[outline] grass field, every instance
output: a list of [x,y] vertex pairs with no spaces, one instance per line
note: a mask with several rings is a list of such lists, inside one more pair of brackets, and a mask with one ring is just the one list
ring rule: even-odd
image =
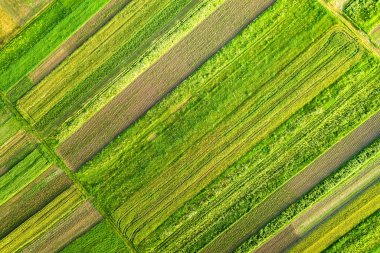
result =
[[[369,105],[362,104],[362,99],[372,93],[376,83],[374,68],[354,63],[361,51],[356,42],[343,30],[334,26],[335,20],[327,15],[320,6],[309,3],[293,6],[285,1],[277,5],[249,27],[168,96],[133,125],[115,141],[79,171],[78,176],[90,192],[100,199],[106,209],[113,214],[123,232],[142,251],[169,251],[180,247],[187,251],[198,250],[247,212],[291,176],[302,168],[365,119],[356,117],[373,114],[377,109],[369,111],[376,99],[368,99]],[[298,114],[305,115],[305,125],[301,124],[302,116],[289,118],[323,90],[333,84],[332,89],[314,99],[320,110],[318,114],[308,106]],[[281,8],[295,11],[291,19],[281,15]],[[275,150],[288,144],[290,149],[279,157]],[[261,167],[267,168],[260,174],[261,182],[246,175],[257,175]],[[324,82],[318,81],[321,75],[313,76],[316,70],[324,70]],[[282,136],[291,136],[295,132],[294,139],[273,142]],[[314,137],[326,132],[331,134],[316,142]],[[306,148],[313,151],[300,156],[298,150]],[[370,55],[365,54],[366,61],[378,64]],[[347,71],[346,79],[339,83],[334,83]],[[250,66],[254,66],[263,73],[248,71]],[[273,29],[282,33],[275,37],[270,37]],[[127,166],[129,170],[121,172],[118,168]],[[215,184],[200,190],[214,180]],[[293,91],[302,92],[302,99]],[[311,122],[317,122],[321,125],[316,128]],[[262,183],[263,178],[268,178],[267,185]],[[282,123],[282,128],[271,134]],[[250,154],[239,160],[250,149]],[[240,168],[231,167],[235,162]],[[257,37],[258,30],[264,35]],[[364,75],[357,76],[359,69]],[[297,29],[310,32],[299,33]],[[294,129],[285,129],[290,124]],[[304,22],[297,22],[296,16]],[[354,82],[350,79],[360,77]],[[271,76],[266,73],[278,73]],[[218,177],[226,169],[226,173]]]
[[[103,93],[111,87],[109,82],[121,75],[135,64],[135,58],[146,51],[152,42],[156,40],[165,33],[161,30],[169,29],[176,25],[181,29],[181,23],[175,23],[176,19],[181,20],[189,12],[181,12],[182,8],[190,4],[190,0],[168,1],[149,1],[147,5],[144,0],[131,3],[108,23],[104,28],[81,47],[69,58],[24,97],[19,101],[19,106],[35,123],[35,127],[45,135],[54,137],[58,131],[66,131],[66,128],[72,125],[78,127],[84,122],[72,123],[74,119],[85,113],[93,107],[97,108],[107,102],[100,99],[89,101],[93,96],[98,97],[99,93]],[[142,20],[145,16],[152,12],[156,11],[154,18]],[[149,65],[155,58],[150,57],[145,64]],[[125,87],[128,83],[120,83]],[[203,14],[210,11],[203,10]],[[113,92],[107,96],[114,96]],[[124,42],[125,37],[130,38]],[[222,2],[215,0],[211,2]],[[61,127],[68,119],[68,122]],[[89,81],[92,85],[87,85]]]
[[375,143],[365,149],[351,160],[317,185],[300,199],[279,214],[264,227],[242,245],[238,251],[242,252],[259,247],[254,252],[279,252],[284,251],[291,245],[300,240],[301,236],[314,228],[341,206],[353,199],[362,189],[367,187],[372,184],[374,180],[379,177],[379,139]]
[[[66,140],[58,147],[58,151],[70,167],[75,169],[96,154],[101,148],[107,144],[122,131],[131,124],[153,105],[183,80],[187,76],[191,73],[202,63],[233,37],[241,28],[255,17],[273,1],[264,1],[263,5],[259,6],[249,1],[245,2],[239,1],[228,1],[222,5],[203,22],[174,47],[159,59],[155,64],[142,74],[122,92],[93,117],[88,121],[76,132]],[[113,127],[108,131],[104,131],[104,127],[111,121],[113,122]],[[79,140],[84,145],[78,148],[75,144],[75,140]],[[220,33],[209,34],[209,31],[215,29],[220,30]],[[247,12],[241,12],[239,5],[245,6]],[[235,18],[235,12],[239,12],[239,19]],[[112,115],[120,115],[114,120]],[[222,21],[229,24],[229,26],[224,26]],[[229,20],[222,20],[229,16]]]
[[0,52],[0,90],[7,91],[12,87],[27,74],[65,40],[92,15],[107,1],[105,0],[89,1],[91,0],[84,1],[79,4],[77,1],[69,0],[56,0],[40,15],[29,24],[13,39],[2,48]]
[[328,247],[324,252],[351,252],[355,251],[366,252],[374,251],[380,244],[380,209],[360,223],[345,235],[343,236],[333,244]]
[[0,252],[199,252],[203,253],[256,252],[378,252],[380,248],[379,220],[380,186],[380,50],[376,44],[380,37],[379,2],[374,0],[117,0],[13,0],[0,0]]
[[343,10],[345,14],[349,17],[361,28],[366,32],[369,33],[377,26],[380,25],[380,2],[375,0],[352,0],[347,3]]

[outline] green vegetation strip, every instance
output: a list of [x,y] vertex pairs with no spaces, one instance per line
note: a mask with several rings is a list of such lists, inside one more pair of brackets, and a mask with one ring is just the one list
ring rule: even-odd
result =
[[116,235],[111,226],[108,222],[102,221],[86,233],[80,237],[73,241],[62,250],[61,253],[82,252],[102,252],[117,253],[128,252],[122,240]]
[[58,127],[71,117],[79,110],[93,97],[106,88],[110,79],[117,77],[124,68],[128,69],[139,54],[135,55],[138,50],[147,50],[143,46],[147,47],[146,42],[161,36],[160,32],[168,23],[173,21],[181,11],[192,0],[175,0],[153,1],[144,0],[140,1],[132,1],[101,30],[90,39],[37,86],[23,98],[19,101],[19,106],[35,123],[36,129],[48,136],[56,133]]
[[39,237],[39,235],[46,231],[56,223],[69,214],[83,201],[83,199],[79,191],[75,187],[71,187],[56,198],[52,201],[40,211],[35,214],[30,218],[19,226],[4,238],[0,242],[0,252],[15,252],[20,251],[28,244]]
[[14,38],[0,50],[0,90],[7,91],[34,68],[57,47],[63,42],[108,1],[106,0],[87,0],[83,1],[69,0],[56,0],[41,14],[26,27]]
[[380,24],[380,1],[376,0],[350,0],[345,6],[343,11],[352,21],[369,34],[373,28]]
[[44,207],[72,184],[71,180],[59,169],[57,167],[53,167],[43,173],[7,201],[0,206],[0,240]]
[[[168,251],[176,249],[195,251],[200,249],[251,209],[272,192],[361,123],[377,110],[378,92],[372,93],[377,82],[374,72],[379,63],[368,55],[363,56],[363,63],[352,66],[360,55],[357,44],[341,29],[335,28],[325,33],[336,22],[316,3],[298,3],[291,7],[289,3],[278,2],[271,11],[267,12],[188,79],[111,144],[98,156],[81,170],[78,175],[88,190],[98,198],[111,214],[116,209],[115,218],[126,234],[132,238],[141,251]],[[295,11],[291,19],[280,15],[283,8]],[[254,149],[245,158],[229,168],[230,165],[250,149]],[[203,191],[198,193],[227,168],[230,169]],[[346,70],[350,74],[340,82],[335,82]],[[323,82],[318,81],[317,72],[325,77]],[[270,136],[271,132],[284,121],[286,122]],[[300,108],[317,95],[313,103]],[[252,65],[263,72],[252,71]],[[319,95],[321,91],[332,84],[334,85]],[[300,155],[299,150],[308,150]],[[287,150],[285,155],[279,150]],[[129,170],[119,170],[127,166]],[[299,109],[295,116],[290,116]],[[308,87],[313,87],[312,93]]]
[[380,190],[380,183],[379,180],[371,187],[367,189],[364,193],[347,205],[316,229],[307,235],[289,250],[289,252],[320,252],[325,249],[360,223],[375,212],[380,209],[380,195],[378,194]]
[[378,210],[370,216],[360,223],[354,228],[330,246],[323,252],[327,253],[350,252],[375,252],[376,247],[379,247],[380,243],[380,210]]
[[376,172],[379,166],[380,150],[380,139],[379,139],[366,148],[321,182],[294,203],[279,214],[259,230],[249,239],[238,248],[235,252],[250,252],[256,249],[257,252],[264,252],[268,251],[277,252],[283,251],[292,243],[300,237],[294,231],[296,226],[303,227],[306,229],[311,227],[313,222],[319,222],[318,218],[323,218],[345,202],[352,198],[353,192],[360,192],[360,187],[364,188],[369,184],[377,177]]
[[14,195],[41,174],[48,168],[51,163],[46,159],[39,148],[37,148],[16,165],[10,169],[10,171],[0,177],[0,204],[2,204]]

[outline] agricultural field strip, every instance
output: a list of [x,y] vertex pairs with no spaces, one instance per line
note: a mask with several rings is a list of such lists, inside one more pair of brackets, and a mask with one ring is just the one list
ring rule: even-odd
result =
[[51,4],[52,0],[45,0],[39,1],[37,0],[33,3],[29,1],[22,1],[16,0],[10,1],[6,0],[2,0],[0,4],[0,6],[10,14],[17,21],[18,25],[18,26],[22,27],[26,22],[30,22],[30,19],[33,19],[33,17],[37,16],[39,12],[43,11],[46,7],[47,6]]
[[354,33],[355,37],[362,42],[361,44],[374,54],[379,58],[380,58],[380,50],[372,43],[367,34],[364,33],[359,30],[349,21],[345,18],[335,6],[330,3],[325,2],[325,0],[318,0],[319,3],[327,9],[335,16],[353,33]]
[[25,131],[21,130],[13,136],[5,143],[0,147],[0,177],[4,174],[19,161],[32,151],[36,146],[34,141],[27,135]]
[[[209,170],[206,174],[201,176],[201,180],[205,178],[207,176],[208,176],[209,171],[210,172]],[[263,131],[263,128],[262,129]],[[244,130],[243,131],[244,133]],[[252,137],[252,136],[251,135],[251,137]]]
[[[211,208],[209,207],[216,207],[222,204],[227,198],[236,193],[236,188],[240,188],[239,192],[243,192],[240,194],[244,194],[249,188],[243,191],[243,186],[247,187],[253,179],[255,175],[246,173],[241,176],[241,181],[237,181],[229,190],[223,197],[218,197],[217,201],[204,207],[199,213],[207,213]],[[199,218],[195,217],[184,226],[168,237],[163,243],[161,247],[169,242],[171,238],[177,238],[180,234],[184,234],[186,230],[194,224],[200,222],[197,220],[201,217],[197,216]],[[330,112],[334,110],[334,107],[331,107],[326,113],[321,115],[312,121],[308,122],[308,125],[305,126],[305,128],[310,129],[316,128],[322,119]],[[287,146],[291,147],[299,140],[303,138],[307,133],[298,132],[296,136],[292,140],[287,143]],[[282,146],[277,148],[274,152],[278,152],[277,158],[273,158],[278,160],[283,153],[279,152],[285,148]],[[260,166],[264,167],[269,166],[270,160],[268,160],[267,164],[263,164]],[[342,105],[345,101],[340,101],[336,106]],[[355,89],[353,89],[348,93],[353,94]]]
[[[16,26],[16,29],[4,39],[1,41],[0,39],[0,50],[10,42],[19,34],[31,23],[42,13],[47,9],[49,8],[49,7],[53,2],[52,0],[48,0],[50,1],[42,8],[37,12],[34,14],[32,18],[28,18],[30,19],[20,27],[18,29]],[[12,14],[8,14],[11,15],[12,17]],[[1,6],[0,8],[2,8]]]
[[56,198],[41,210],[19,226],[4,238],[0,242],[0,250],[3,252],[14,252],[21,249],[31,242],[38,238],[43,233],[53,226],[62,219],[63,219],[79,206],[83,203],[83,199],[79,191],[75,187],[71,187]]
[[[249,43],[249,47],[248,44],[241,53],[240,51],[232,60],[225,64],[220,68],[217,69],[217,70],[211,79],[206,82],[205,85],[193,92],[198,93],[201,88],[206,89],[206,86],[212,86],[209,89],[210,92],[216,87],[211,85],[212,80],[217,77],[219,73],[231,66],[234,61],[242,57],[245,52],[250,48],[256,45],[256,43]],[[136,143],[143,140],[143,139],[147,138],[150,133],[148,132],[153,128],[161,124],[167,120],[171,115],[172,117],[172,113],[167,113],[164,117],[160,117],[154,118],[154,123],[151,124],[143,129],[142,130],[139,134],[139,138],[135,140],[135,144]],[[264,34],[268,35],[272,32],[271,31],[275,30],[275,27],[271,27],[273,28]]]
[[97,224],[101,221],[102,217],[87,200],[79,206],[71,213],[63,219],[62,219],[55,224],[48,230],[44,233],[40,235],[37,239],[30,243],[24,248],[23,247],[23,252],[34,252],[45,253],[55,252],[61,249],[66,245],[80,236]]
[[107,0],[86,0],[79,2],[72,0],[64,0],[66,1],[57,0],[52,3],[28,28],[24,30],[25,32],[16,37],[0,51],[0,60],[3,66],[1,66],[2,72],[0,72],[1,88],[4,91],[8,91],[21,80],[53,51],[92,16]]
[[72,181],[57,167],[53,167],[46,171],[33,181],[21,190],[14,196],[6,202],[0,206],[0,240],[45,206],[60,194],[72,185]]
[[[293,243],[301,238],[301,236],[311,230],[319,224],[334,212],[357,196],[357,194],[370,185],[376,180],[380,174],[379,168],[380,164],[379,157],[376,161],[372,161],[363,166],[362,167],[362,171],[355,172],[355,175],[341,185],[326,197],[310,207],[306,209],[299,215],[295,218],[289,224],[284,227],[256,249],[255,252],[283,252]],[[292,234],[288,234],[290,230]]]
[[325,252],[352,252],[356,251],[361,252],[376,252],[375,248],[379,248],[380,244],[380,239],[378,236],[380,233],[380,209],[373,214],[361,222],[351,230],[336,241],[325,250]]
[[24,187],[36,178],[46,170],[53,165],[49,160],[44,157],[43,153],[38,149],[36,149],[33,151],[22,160],[11,168],[7,173],[0,177],[0,205],[9,199]]
[[[120,62],[126,61],[136,53],[141,50],[145,50],[143,45],[138,45],[132,41],[125,45],[132,54],[123,60],[119,58],[117,62],[111,60],[100,67],[100,74],[94,74],[88,77],[90,81],[95,78],[94,85],[89,89],[83,82],[68,94],[45,115],[35,126],[40,131],[45,135],[53,135],[53,138],[57,138],[57,142],[67,137],[73,132],[114,96],[120,92],[124,87],[130,83],[130,75],[136,75],[141,72],[159,58],[161,54],[165,52],[173,45],[189,32],[194,27],[209,15],[223,1],[217,0],[211,1],[204,1],[200,4],[196,5],[197,1],[192,1],[179,11],[177,6],[171,5],[170,9],[177,8],[175,12],[179,20],[184,16],[186,21],[184,25],[180,25],[182,21],[177,23],[169,33],[173,32],[166,41],[162,41],[167,34],[161,36],[158,44],[154,44],[153,48],[149,48],[146,55],[141,56],[136,66],[127,66],[119,65]],[[129,77],[125,80],[118,80],[117,85],[113,83],[107,83],[112,76],[119,74],[120,68],[131,69],[128,73]],[[114,63],[117,64],[112,71],[103,72],[107,66]],[[149,30],[152,30],[148,33],[152,33],[159,28]],[[129,53],[123,48],[124,54]],[[120,58],[120,51],[116,56]],[[145,39],[150,39],[147,34]],[[137,51],[133,51],[136,45]],[[158,24],[153,24],[155,28]],[[141,34],[136,36],[141,38]],[[170,20],[171,23],[176,20]],[[65,125],[61,125],[63,121]],[[56,129],[58,125],[60,129]],[[55,136],[58,132],[59,136]],[[162,17],[157,18],[162,20]],[[90,95],[92,94],[99,93],[95,95]]]
[[[136,76],[160,57],[160,52],[164,53],[182,37],[187,33],[191,31],[192,26],[196,25],[190,20],[194,19],[196,23],[202,22],[197,20],[197,16],[204,16],[206,12],[211,12],[212,10],[205,10],[211,2],[201,2],[198,0],[193,0],[180,10],[178,14],[146,40],[142,43],[127,56],[120,59],[115,63],[111,70],[107,71],[90,91],[84,91],[86,95],[81,95],[80,99],[72,100],[72,93],[79,92],[82,83],[68,94],[60,101],[36,123],[35,127],[47,136],[53,136],[59,143],[66,138],[95,113],[132,81],[130,75]],[[70,106],[70,109],[62,113],[62,109],[65,104]],[[103,69],[107,63],[99,68],[104,72]]]
[[64,42],[53,52],[37,67],[28,74],[28,75],[35,84],[39,82],[58,66],[62,62],[78,48],[96,33],[105,25],[127,5],[131,0],[111,0],[100,10],[92,16],[89,20]]
[[[223,136],[228,135],[229,132],[233,130],[234,129],[229,126],[232,124],[226,124],[228,123],[224,124],[225,128],[230,128],[230,130],[223,134]],[[248,126],[245,126],[245,128],[246,130],[243,130],[239,132],[238,136],[241,135],[248,129],[250,125],[248,123]],[[243,103],[241,106],[244,107],[248,107],[252,106],[252,105]],[[279,99],[274,101],[275,103],[273,104],[279,103],[279,102],[281,99],[280,97]],[[197,158],[196,156],[192,156],[190,157],[194,160],[197,160]],[[142,199],[140,197],[136,196],[137,199],[140,200]],[[292,91],[287,91],[288,93],[287,92],[288,96]],[[281,89],[282,88],[278,88],[277,91],[279,92]],[[263,113],[264,116],[268,114],[269,113]],[[271,106],[269,104],[268,108],[274,105],[272,104]],[[210,146],[214,145],[211,143],[209,143]],[[276,93],[275,91],[271,91],[272,93]],[[246,115],[243,117],[247,117],[250,115]],[[221,149],[222,149],[226,148],[222,146]],[[233,138],[233,140],[237,138],[239,138],[237,137],[235,138]],[[245,100],[248,101],[249,101],[249,99]],[[291,104],[287,106],[289,107]],[[240,121],[244,121],[244,118],[243,120]],[[262,103],[264,102],[259,102]],[[263,128],[265,127],[264,125]],[[182,171],[182,166],[181,169]],[[296,89],[295,87],[294,89]],[[176,188],[175,186],[174,188]],[[227,144],[228,146],[228,143]],[[146,198],[146,195],[145,196]]]
[[[235,3],[235,0],[227,1],[197,27],[188,35],[168,52],[164,55],[144,73],[97,113],[72,135],[61,144],[58,149],[63,154],[74,148],[74,144],[73,140],[80,140],[85,146],[74,154],[64,157],[65,162],[73,163],[71,167],[76,168],[89,159],[108,143],[117,135],[133,122],[165,95],[181,81],[191,73],[202,63],[208,58],[254,18],[274,2],[270,1],[265,2],[258,10],[256,5],[249,17],[244,17],[242,14],[247,15],[246,12],[235,16],[242,18],[244,20],[227,20],[234,15],[225,15],[223,18],[223,13],[228,13],[232,11],[236,11],[235,7],[227,8],[230,6],[244,4],[243,2]],[[138,94],[145,93],[144,97],[149,97],[144,101],[140,100],[133,104],[126,111],[119,104],[127,104],[131,97],[136,97],[130,92],[142,88]],[[221,18],[228,19],[223,21],[231,26],[220,28],[223,37],[218,38],[219,34],[211,34],[205,32],[210,29],[214,29],[219,23]],[[113,122],[114,129],[105,134],[104,132],[97,134],[103,126],[110,122]],[[195,48],[199,48],[198,50],[200,55],[187,55]],[[151,76],[156,76],[155,84],[159,87],[152,87]],[[244,10],[249,11],[253,4],[246,3]],[[166,83],[167,75],[171,76],[171,83]],[[209,42],[207,48],[203,46],[205,42]],[[89,132],[93,136],[98,138],[90,138]],[[153,94],[156,89],[163,89]],[[147,85],[141,86],[141,82]],[[237,22],[244,22],[243,25]],[[188,66],[187,62],[193,66]]]
[[[250,45],[240,53],[236,56],[224,66],[215,73],[201,88],[208,89],[208,92],[213,93],[216,87],[212,85],[212,81],[216,79],[218,76],[220,74],[235,62],[241,60],[240,58],[244,57],[245,53],[252,47],[256,44],[255,43]],[[211,139],[207,137],[215,130],[216,126],[209,129],[197,139],[193,141],[191,145],[180,154],[179,153],[179,157],[188,152],[191,148],[195,150],[198,148],[191,146],[195,145],[201,145],[199,144],[195,144],[201,142],[202,139]],[[141,138],[139,138],[131,144],[136,143],[143,140],[143,139],[147,138],[148,132],[152,128],[165,121],[169,118],[164,116],[162,119],[156,123],[150,128],[143,130],[147,130],[141,135]],[[227,115],[226,115],[215,125],[219,125],[221,122],[225,121],[232,116],[235,115],[239,108],[240,108],[250,99],[246,98],[241,104],[240,102],[240,107],[239,106]],[[150,198],[145,194],[148,194],[150,190],[147,188],[142,192],[142,196],[136,197],[139,201]],[[165,184],[162,182],[158,185],[150,185],[155,188],[160,188]],[[168,164],[168,168],[174,164],[175,160]],[[137,206],[132,206],[134,207],[129,209],[131,212]],[[191,156],[195,161],[197,157]],[[236,71],[230,76],[231,77],[234,75]],[[199,106],[192,109],[196,110]],[[269,29],[268,33],[272,32]],[[127,215],[127,212],[122,215]],[[140,151],[139,154],[143,152],[144,151]],[[208,145],[212,145],[209,142]],[[166,116],[171,116],[170,114]],[[229,126],[225,126],[225,128]],[[284,71],[284,69],[281,70]]]
[[317,226],[317,224],[322,222],[322,220],[333,215],[335,212],[344,206],[366,189],[375,183],[379,179],[380,173],[380,159],[377,159],[374,164],[370,164],[368,168],[363,169],[358,175],[336,192],[329,196],[323,201],[310,208],[309,212],[301,215],[294,223],[295,232],[299,235],[303,235]]
[[[21,114],[12,104],[5,96],[5,95],[0,92],[0,109],[2,106],[6,106],[10,112],[8,113],[11,115],[13,114],[18,120],[24,124],[26,129],[33,134],[33,138],[37,139],[38,142],[48,154],[52,157],[54,162],[63,170],[65,174],[81,192],[85,198],[89,198],[92,196],[88,192],[73,174],[72,171],[67,168],[65,164],[61,159],[39,134],[33,127]],[[103,210],[101,206],[96,199],[92,198],[91,201],[97,210],[103,217],[106,220],[111,224],[112,228],[118,236],[128,248],[132,252],[136,252],[136,251],[132,243],[126,238],[122,235],[120,230],[114,223],[112,218]]]
[[356,226],[363,220],[379,210],[380,206],[380,195],[378,195],[380,188],[380,180],[379,178],[373,182],[373,183],[351,198],[351,201],[348,202],[335,211],[334,215],[328,215],[324,220],[324,221],[302,236],[300,240],[290,248],[288,248],[288,252],[320,252],[333,243]]
[[[114,40],[123,39],[125,42],[125,32],[129,37],[129,41],[141,30],[133,30],[133,34],[127,34],[128,23],[140,18],[137,13],[145,9],[157,8],[161,11],[171,4],[171,0],[164,0],[159,6],[159,1],[151,1],[145,0],[137,5],[138,1],[130,3],[137,6],[127,5],[125,9],[113,18],[120,22],[117,22],[112,20],[102,29],[78,50],[66,61],[57,68],[34,89],[21,99],[19,105],[23,112],[29,116],[33,124],[37,121],[61,99],[63,98],[65,94],[77,84],[84,80],[87,76],[87,72],[91,73],[103,64],[127,42],[116,44]],[[87,53],[84,56],[92,60],[83,62],[81,52]],[[114,45],[112,48],[104,46],[110,44]],[[59,72],[68,73],[62,77]],[[143,21],[147,23],[153,19],[152,18]],[[101,36],[106,36],[102,39],[98,38]],[[51,86],[52,82],[57,84]],[[101,59],[97,56],[101,54]]]
[[[271,208],[266,207],[266,202],[271,202],[266,199],[259,205],[236,222],[222,234],[218,237],[210,244],[204,248],[203,252],[213,252],[214,249],[219,248],[223,244],[227,247],[241,243],[262,226],[277,215],[281,211],[300,197],[325,177],[356,153],[366,146],[372,141],[379,136],[380,122],[380,113],[377,114],[368,120],[344,138],[316,160],[272,194],[268,198],[275,198],[278,196],[285,196],[289,197],[289,201],[283,203],[279,202],[272,203]],[[298,185],[304,181],[302,192],[297,193],[292,196],[287,195],[282,192],[288,188],[294,188],[289,185]],[[253,231],[250,224],[255,220],[257,214],[261,214],[260,225]],[[243,231],[247,231],[247,234],[238,238],[233,237],[237,230],[239,235]],[[239,243],[232,243],[230,239],[239,241]],[[346,150],[346,153],[336,152],[340,150]],[[314,173],[324,171],[316,176]],[[340,155],[333,159],[336,154]],[[334,165],[330,167],[332,161]],[[271,209],[271,213],[266,211]],[[307,177],[309,181],[305,180]]]

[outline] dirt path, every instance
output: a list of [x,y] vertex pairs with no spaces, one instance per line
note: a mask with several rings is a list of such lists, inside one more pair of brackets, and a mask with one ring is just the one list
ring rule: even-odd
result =
[[231,226],[222,234],[205,247],[201,252],[231,252],[237,247],[251,236],[256,233],[266,224],[316,185],[352,157],[380,136],[380,111],[336,144],[297,175],[291,179],[279,189],[273,193],[264,201]]
[[273,4],[275,0],[252,1],[248,0],[227,0],[224,4],[199,25],[187,36],[164,55],[154,64],[123,91],[112,100],[71,136],[58,147],[58,152],[71,169],[76,169],[91,158],[114,138],[140,117],[202,64],[266,9]]
[[39,82],[58,66],[62,62],[78,48],[97,32],[128,4],[132,0],[112,0],[92,17],[77,31],[47,58],[34,70],[28,75],[35,84]]

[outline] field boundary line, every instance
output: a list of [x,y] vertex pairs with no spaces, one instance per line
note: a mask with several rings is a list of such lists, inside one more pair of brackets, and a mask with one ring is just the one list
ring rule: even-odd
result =
[[[278,187],[276,191],[264,199],[256,206],[256,210],[259,205],[261,205],[276,192],[283,190],[284,185],[288,185],[292,181],[296,180],[296,178],[305,173],[306,173],[307,169],[314,165],[316,162],[321,161],[321,158],[328,156],[336,149],[340,146],[345,142],[349,141],[351,138],[359,133],[362,134],[361,130],[371,128],[373,124],[373,121],[380,125],[380,111],[378,111],[367,118],[362,121],[359,125],[336,142],[328,149],[323,153],[315,159],[305,166],[305,168]],[[220,237],[224,235],[225,236],[228,231],[232,230],[233,227],[240,223],[244,220],[249,218],[250,214],[252,215],[254,209],[244,215],[239,219],[232,224],[222,233],[207,244],[201,251],[204,252],[212,252],[206,249],[214,242]],[[380,131],[375,137],[371,136],[367,136],[367,138],[371,138],[372,140],[379,137]],[[363,140],[358,140],[359,144],[364,145],[359,142],[363,142]],[[285,209],[286,207],[279,210],[279,213]],[[367,135],[371,135],[370,132],[366,132]]]
[[366,34],[358,28],[357,28],[355,24],[354,24],[346,18],[344,14],[343,14],[334,6],[330,3],[327,3],[323,0],[318,0],[319,5],[320,4],[326,9],[344,25],[348,28],[363,46],[372,53],[375,54],[380,60],[380,51],[373,43],[370,39],[367,34]]
[[36,139],[42,150],[46,152],[52,162],[56,164],[66,175],[72,182],[73,184],[80,192],[93,206],[101,215],[103,219],[108,221],[117,235],[121,238],[128,249],[132,252],[137,253],[137,251],[135,247],[131,241],[123,235],[114,222],[111,216],[106,213],[105,211],[97,201],[83,186],[77,178],[74,172],[69,169],[59,156],[55,153],[53,148],[44,140],[34,128],[22,115],[17,108],[12,105],[12,104],[4,94],[5,93],[0,92],[0,101],[3,100],[4,104],[14,116],[22,125],[27,132]]

